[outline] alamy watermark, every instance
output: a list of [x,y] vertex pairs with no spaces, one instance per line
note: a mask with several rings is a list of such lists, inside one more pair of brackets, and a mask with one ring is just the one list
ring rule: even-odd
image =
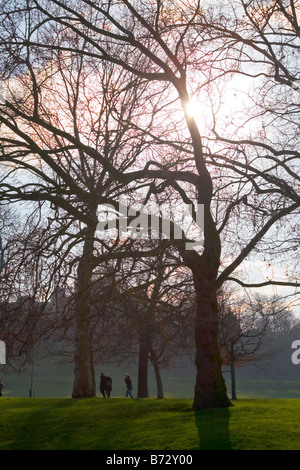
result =
[[5,89],[2,83],[0,81],[0,104],[5,104],[6,102],[6,94]]
[[296,365],[300,364],[300,340],[294,340],[291,347],[293,348],[291,349],[295,349],[295,350],[292,355],[291,358],[293,364]]
[[4,342],[5,341],[0,341],[0,364],[6,364],[6,346]]
[[151,204],[147,206],[142,205],[137,209],[132,206],[119,202],[117,209],[114,205],[106,204],[99,205],[97,212],[98,222],[97,229],[99,239],[108,240],[117,235],[121,238],[125,236],[129,237],[134,240],[141,239],[149,239],[156,240],[160,239],[179,240],[185,240],[185,246],[187,250],[191,250],[203,246],[204,236],[204,206],[200,204],[195,207],[192,204],[180,205],[173,207],[167,204],[163,205]]

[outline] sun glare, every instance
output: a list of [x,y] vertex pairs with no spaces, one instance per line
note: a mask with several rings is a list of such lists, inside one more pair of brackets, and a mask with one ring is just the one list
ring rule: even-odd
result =
[[191,100],[187,103],[186,108],[187,115],[195,119],[197,119],[198,116],[199,118],[200,112],[200,104],[198,101],[194,100]]

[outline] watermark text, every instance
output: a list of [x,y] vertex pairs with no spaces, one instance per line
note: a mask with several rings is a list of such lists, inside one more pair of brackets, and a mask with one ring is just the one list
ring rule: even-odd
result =
[[138,209],[119,203],[117,208],[109,204],[101,204],[98,208],[97,212],[98,222],[97,229],[99,238],[107,240],[118,234],[119,238],[126,236],[134,240],[141,239],[149,239],[156,240],[160,239],[177,240],[185,240],[185,246],[187,250],[191,250],[198,246],[203,246],[204,236],[204,206],[199,204],[195,207],[188,204],[174,208],[166,205],[161,206],[152,204],[149,208],[144,205],[140,205]]
[[6,346],[4,342],[5,341],[0,341],[0,364],[6,364]]

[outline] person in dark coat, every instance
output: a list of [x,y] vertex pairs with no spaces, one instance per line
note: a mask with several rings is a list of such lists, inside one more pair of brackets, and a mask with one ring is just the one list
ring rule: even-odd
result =
[[106,377],[104,373],[101,373],[100,376],[100,384],[99,388],[100,392],[103,396],[104,398],[106,397],[105,393],[106,387]]
[[2,380],[1,378],[0,381],[0,396],[2,396],[2,391],[4,387]]
[[110,397],[112,389],[112,379],[109,374],[108,376],[107,374],[105,384],[105,390],[108,398],[109,397]]
[[126,388],[127,386],[126,395],[126,399],[129,395],[132,399],[133,397],[131,392],[133,388],[132,386],[132,382],[129,374],[126,374],[125,378]]

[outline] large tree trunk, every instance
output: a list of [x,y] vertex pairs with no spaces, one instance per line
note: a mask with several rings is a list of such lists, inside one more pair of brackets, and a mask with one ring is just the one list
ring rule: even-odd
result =
[[222,374],[222,362],[218,342],[218,312],[217,289],[217,278],[220,261],[221,248],[219,235],[209,209],[209,205],[207,203],[204,208],[205,212],[204,217],[204,243],[203,252],[200,256],[196,256],[192,266],[193,276],[197,301],[195,328],[196,351],[195,360],[197,371],[193,408],[193,410],[227,407],[231,405],[230,401],[227,396],[226,386]]
[[217,325],[218,321],[218,312],[215,279],[209,277],[208,273],[201,273],[197,270],[193,270],[197,299],[197,309],[195,327],[196,352],[195,359],[197,370],[193,407],[194,410],[227,407],[231,405],[227,395],[225,383],[222,374],[222,363],[218,345]]
[[78,398],[91,397],[95,395],[94,383],[94,379],[92,376],[91,351],[89,320],[90,307],[88,298],[86,294],[80,294],[75,311],[75,351],[74,364],[75,362],[74,373],[75,377],[74,380],[72,398]]
[[197,302],[195,329],[196,352],[195,359],[197,370],[193,407],[194,410],[227,407],[231,405],[227,395],[221,369],[222,363],[218,343],[218,310],[216,281],[220,264],[221,246],[219,234],[211,213],[211,204],[213,196],[213,183],[204,158],[201,136],[195,120],[185,111],[189,100],[186,86],[185,75],[175,83],[183,106],[187,124],[193,144],[195,164],[199,175],[198,188],[198,204],[204,208],[204,243],[202,255],[191,252],[185,256],[193,273]]
[[157,364],[153,364],[155,373],[157,388],[157,399],[163,399],[164,397],[163,389],[163,385],[161,376],[159,367]]
[[157,389],[157,399],[163,399],[164,397],[163,389],[163,385],[161,376],[160,371],[158,360],[157,361],[156,355],[153,349],[151,347],[151,359],[154,369],[156,381]]
[[232,400],[237,400],[236,387],[235,367],[234,351],[231,351],[231,362],[230,366],[231,380],[231,390]]
[[93,355],[93,349],[92,345],[93,343],[91,338],[91,362],[90,360],[91,368],[92,386],[92,396],[96,396],[96,382],[95,371]]
[[76,302],[74,316],[75,314],[75,335],[74,339],[75,343],[74,372],[75,376],[74,380],[72,398],[85,398],[95,396],[95,377],[93,377],[92,350],[90,324],[90,289],[93,270],[93,249],[94,229],[90,227],[87,232],[84,243],[83,254],[78,266],[77,291]]
[[190,266],[192,270],[197,302],[196,307],[195,334],[196,350],[195,361],[197,369],[196,381],[194,395],[193,410],[229,407],[231,403],[227,396],[227,392],[224,380],[222,374],[222,363],[218,341],[218,312],[217,289],[217,279],[220,262],[221,247],[220,242],[219,235],[209,209],[209,203],[205,201],[204,208],[204,240],[203,253],[197,257],[197,255],[191,256],[192,262]]
[[139,353],[138,376],[138,389],[137,398],[148,398],[148,367],[149,347],[147,333],[142,333],[140,339]]

